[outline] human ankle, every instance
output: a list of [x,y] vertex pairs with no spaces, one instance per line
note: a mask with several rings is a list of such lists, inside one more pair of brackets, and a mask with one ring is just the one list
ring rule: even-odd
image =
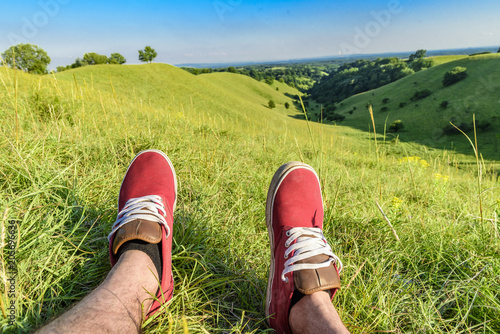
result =
[[325,333],[334,332],[336,320],[335,315],[338,316],[331,302],[329,291],[320,291],[312,294],[306,295],[291,308],[289,318],[290,327],[293,333],[316,333],[320,332]]
[[145,288],[155,290],[157,289],[158,281],[158,272],[150,257],[144,252],[137,250],[131,250],[122,254],[117,263],[110,273],[115,278],[121,280],[127,280],[133,285],[143,286]]

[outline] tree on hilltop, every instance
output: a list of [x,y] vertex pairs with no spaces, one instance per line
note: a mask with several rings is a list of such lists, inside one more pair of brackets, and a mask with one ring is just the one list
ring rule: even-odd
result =
[[409,62],[413,62],[413,61],[421,59],[426,57],[426,53],[427,51],[423,49],[420,49],[415,52],[415,53],[410,55],[409,58]]
[[83,57],[83,61],[89,65],[93,65],[106,64],[108,63],[108,59],[107,56],[98,54],[94,52],[90,52],[92,53],[86,53]]
[[112,53],[110,57],[108,59],[108,63],[111,64],[117,64],[121,65],[125,63],[126,63],[126,58],[122,55],[118,53]]
[[6,64],[12,68],[16,67],[16,68],[30,73],[39,74],[43,74],[47,73],[47,67],[51,61],[45,50],[36,45],[28,44],[16,44],[18,45],[12,46],[1,55]]
[[497,52],[498,53],[500,53],[500,46]]
[[139,60],[143,62],[147,62],[151,63],[156,57],[157,56],[157,52],[152,48],[150,46],[146,46],[144,50],[139,50]]

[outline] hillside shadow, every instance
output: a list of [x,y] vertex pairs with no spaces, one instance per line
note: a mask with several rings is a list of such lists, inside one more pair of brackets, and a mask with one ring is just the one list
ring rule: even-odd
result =
[[[454,152],[475,159],[475,155],[474,150],[466,137],[457,130],[453,133],[446,133],[440,129],[435,129],[427,134],[421,134],[418,138],[404,129],[397,132],[390,132],[387,125],[386,139],[389,138],[391,140],[398,137],[399,142],[419,144],[434,150],[444,150]],[[479,154],[485,159],[495,163],[500,160],[500,137],[495,130],[500,127],[500,121],[494,124],[485,131],[477,128],[477,138]],[[371,129],[367,130],[367,126],[360,126],[356,124],[350,124],[347,119],[343,122],[336,122],[322,121],[326,125],[332,125],[343,126],[362,131],[362,132],[373,134]],[[474,143],[474,131],[471,126],[465,132]],[[377,137],[379,142],[383,141],[383,133],[384,129],[377,128]],[[298,114],[288,116],[296,119],[305,120],[304,114],[296,113]],[[308,120],[317,123],[319,122],[312,117]],[[366,124],[372,123],[368,118]]]
[[[406,143],[412,143],[422,145],[433,150],[448,151],[454,152],[475,159],[474,149],[469,141],[464,135],[457,131],[453,134],[445,133],[442,131],[435,131],[417,138],[411,134],[403,130],[396,132],[388,132],[387,137],[392,139],[397,137],[399,141]],[[489,131],[485,132],[477,132],[478,151],[483,158],[493,162],[500,161],[500,139],[494,131]],[[368,133],[369,131],[360,127],[343,124],[352,128]],[[474,131],[466,131],[467,136],[474,142]],[[378,133],[378,138],[383,140],[383,134]]]
[[296,94],[284,93],[285,96],[289,98],[294,100],[298,98],[298,96]]
[[302,113],[303,114],[298,113],[298,114],[291,115],[287,115],[287,116],[295,119],[306,120],[306,118],[304,114]]

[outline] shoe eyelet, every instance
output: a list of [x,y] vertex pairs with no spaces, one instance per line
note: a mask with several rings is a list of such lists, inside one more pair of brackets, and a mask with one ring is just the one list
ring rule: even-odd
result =
[[284,258],[284,259],[288,259],[288,257],[285,253]]
[[287,231],[286,232],[286,236],[290,236],[290,230],[289,230]]
[[290,246],[288,242],[285,242],[285,247],[288,248]]
[[288,277],[285,277],[285,283],[289,283],[289,281]]

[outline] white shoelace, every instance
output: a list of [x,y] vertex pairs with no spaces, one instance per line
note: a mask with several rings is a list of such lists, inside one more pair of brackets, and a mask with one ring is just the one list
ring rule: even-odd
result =
[[145,196],[136,198],[132,198],[127,201],[123,209],[120,211],[114,224],[111,232],[108,236],[108,242],[117,230],[126,224],[138,219],[143,219],[153,221],[158,221],[158,223],[164,226],[167,232],[167,236],[170,235],[170,229],[165,219],[166,211],[161,197],[156,195]]
[[[282,273],[281,278],[283,281],[288,282],[288,278],[284,276],[289,272],[307,269],[316,269],[326,267],[328,267],[334,260],[340,273],[342,269],[342,263],[338,257],[333,253],[324,236],[320,228],[292,228],[286,232],[288,238],[284,245],[287,247],[285,254],[286,263],[285,261],[285,268]],[[293,264],[297,262],[320,254],[323,254],[329,257],[329,260],[322,263],[307,263]],[[294,251],[293,255],[289,260],[288,256]],[[292,244],[296,240],[298,241],[292,245]]]

